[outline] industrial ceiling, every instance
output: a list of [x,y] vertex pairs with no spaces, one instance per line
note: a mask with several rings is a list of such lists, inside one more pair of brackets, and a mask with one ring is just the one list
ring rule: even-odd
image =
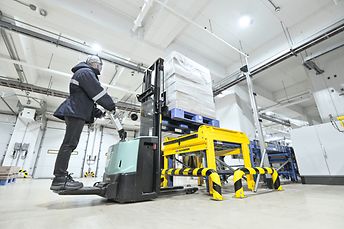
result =
[[[272,1],[264,0],[187,0],[152,1],[136,0],[96,0],[92,1],[74,0],[7,0],[0,3],[1,21],[53,39],[58,42],[50,42],[19,31],[12,30],[5,26],[1,27],[0,52],[0,68],[2,101],[0,109],[5,112],[16,112],[18,101],[23,105],[40,106],[43,100],[48,111],[53,111],[64,98],[51,93],[68,92],[70,69],[77,63],[85,60],[86,53],[95,52],[107,57],[100,81],[105,85],[112,96],[123,102],[123,106],[136,104],[135,93],[139,93],[142,80],[142,71],[159,57],[166,57],[173,49],[180,52],[209,68],[212,74],[214,86],[226,80],[226,85],[236,78],[230,79],[244,63],[242,56],[231,48],[228,44],[249,55],[249,66],[256,69],[290,51],[289,57],[277,64],[266,67],[253,77],[260,109],[278,106],[274,111],[284,117],[304,121],[311,115],[313,120],[319,120],[314,99],[307,93],[312,88],[308,78],[308,70],[303,66],[304,58],[344,39],[344,35],[340,31],[326,40],[308,47],[298,53],[293,53],[295,47],[305,45],[312,38],[344,24],[344,0],[304,0],[300,1],[276,0]],[[30,92],[6,83],[6,79],[40,87],[34,92]],[[320,57],[316,61],[330,61],[338,56],[338,49],[324,57]],[[139,23],[134,24],[142,13],[144,4],[149,4],[147,11]],[[63,43],[77,46],[78,50],[67,47]],[[92,49],[96,45],[101,46],[101,51]],[[241,81],[240,86],[245,88],[245,83]],[[294,98],[293,103],[288,103],[290,98]],[[216,39],[214,35],[223,40]]]

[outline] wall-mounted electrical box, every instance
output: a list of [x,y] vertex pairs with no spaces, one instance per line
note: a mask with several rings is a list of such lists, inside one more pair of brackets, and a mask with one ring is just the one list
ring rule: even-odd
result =
[[31,122],[29,121],[34,121],[35,119],[36,110],[34,109],[28,108],[24,108],[19,115],[20,117],[21,118],[25,120]]

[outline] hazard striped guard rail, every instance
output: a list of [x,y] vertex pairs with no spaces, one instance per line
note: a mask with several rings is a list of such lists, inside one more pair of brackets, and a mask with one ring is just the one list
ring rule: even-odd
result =
[[242,179],[244,175],[250,174],[254,175],[255,174],[272,174],[272,180],[274,188],[279,191],[283,190],[280,184],[280,180],[277,172],[274,168],[266,167],[254,167],[250,168],[245,168],[239,169],[234,172],[234,179],[235,197],[238,198],[245,198],[244,191],[242,184]]
[[28,174],[27,170],[21,169],[19,170],[19,174],[22,174],[23,178],[28,178],[29,174]]
[[209,190],[210,194],[212,194],[214,200],[223,200],[223,198],[221,188],[221,182],[220,178],[218,174],[214,169],[206,168],[196,168],[194,169],[190,168],[176,169],[172,168],[170,169],[163,169],[161,173],[162,175],[179,176],[198,176],[209,177]]

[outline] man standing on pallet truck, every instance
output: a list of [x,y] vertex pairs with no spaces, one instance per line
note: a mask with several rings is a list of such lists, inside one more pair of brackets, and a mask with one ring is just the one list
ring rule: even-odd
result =
[[74,74],[69,85],[70,96],[61,104],[55,112],[54,116],[65,121],[66,125],[66,130],[64,138],[56,159],[54,171],[55,178],[53,180],[50,189],[54,191],[67,190],[76,190],[83,187],[83,183],[78,181],[73,180],[72,176],[67,171],[68,166],[71,154],[77,146],[80,138],[83,127],[85,123],[93,123],[95,118],[100,118],[106,114],[96,107],[96,103],[97,103],[107,110],[115,114],[116,106],[113,100],[101,86],[98,77],[101,73],[103,64],[101,60],[98,56],[92,55],[94,56],[88,56],[86,62],[81,62],[71,69]]

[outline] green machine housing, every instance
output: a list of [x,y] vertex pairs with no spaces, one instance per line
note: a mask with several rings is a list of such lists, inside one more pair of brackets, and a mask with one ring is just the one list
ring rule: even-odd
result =
[[159,193],[160,187],[160,154],[158,150],[158,138],[154,136],[142,136],[135,139],[123,142],[120,142],[110,147],[108,152],[103,182],[97,185],[106,184],[106,191],[102,194],[106,198],[121,203],[142,201],[156,198]]

